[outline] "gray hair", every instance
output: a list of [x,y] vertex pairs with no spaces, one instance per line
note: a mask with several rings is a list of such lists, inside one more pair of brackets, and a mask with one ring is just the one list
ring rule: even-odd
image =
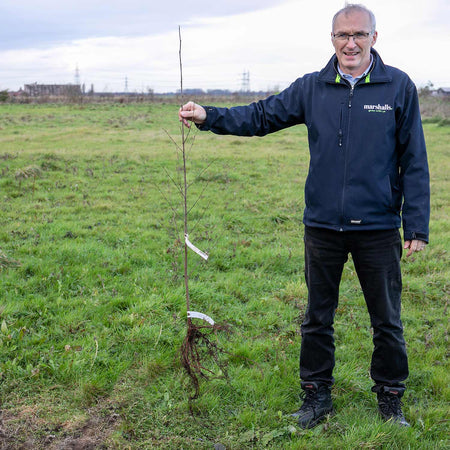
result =
[[374,15],[372,11],[371,11],[362,4],[348,4],[347,1],[345,7],[338,11],[334,16],[332,20],[332,30],[333,32],[336,20],[339,15],[343,14],[347,15],[353,12],[363,12],[368,14],[371,24],[371,32],[374,33],[376,29],[376,20]]

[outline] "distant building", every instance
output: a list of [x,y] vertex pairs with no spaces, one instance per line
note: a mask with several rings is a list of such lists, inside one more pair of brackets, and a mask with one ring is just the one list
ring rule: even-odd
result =
[[34,83],[35,84],[24,84],[24,93],[31,96],[35,97],[40,96],[66,96],[81,95],[82,93],[81,86],[73,84],[51,84],[47,85]]
[[440,88],[435,91],[436,94],[435,95],[439,97],[449,97],[450,95],[450,88],[447,88],[443,87],[445,88]]

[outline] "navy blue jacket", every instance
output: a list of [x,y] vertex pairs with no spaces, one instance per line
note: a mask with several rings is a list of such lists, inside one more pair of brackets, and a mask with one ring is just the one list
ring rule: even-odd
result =
[[376,51],[372,49],[374,61],[371,71],[352,88],[349,83],[340,77],[336,68],[337,59],[334,55],[322,71],[305,75],[279,94],[248,105],[229,108],[205,107],[208,119],[198,128],[220,134],[230,134],[242,136],[262,136],[298,124],[307,124],[311,164],[305,186],[305,200],[304,223],[309,226],[327,228],[340,231],[390,229],[399,228],[403,219],[404,240],[419,239],[428,242],[428,226],[430,210],[428,164],[416,88],[408,76],[396,68],[385,65]]

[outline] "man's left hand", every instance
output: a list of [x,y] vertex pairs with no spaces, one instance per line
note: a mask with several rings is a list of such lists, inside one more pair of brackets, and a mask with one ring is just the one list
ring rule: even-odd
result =
[[404,250],[409,249],[407,255],[406,254],[407,257],[411,256],[414,252],[419,252],[425,249],[427,243],[421,240],[417,240],[413,239],[414,240],[409,240],[405,241],[404,246]]

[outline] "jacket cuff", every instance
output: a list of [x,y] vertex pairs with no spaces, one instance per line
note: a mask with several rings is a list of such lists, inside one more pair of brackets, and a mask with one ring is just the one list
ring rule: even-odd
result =
[[414,239],[423,241],[427,243],[429,242],[429,239],[428,234],[418,232],[408,231],[404,231],[404,240],[406,241],[410,240],[414,240]]
[[212,125],[216,119],[218,114],[217,112],[217,108],[216,107],[208,106],[204,106],[202,105],[206,112],[207,117],[206,118],[205,122],[196,125],[199,130],[203,131],[207,131],[211,130]]

